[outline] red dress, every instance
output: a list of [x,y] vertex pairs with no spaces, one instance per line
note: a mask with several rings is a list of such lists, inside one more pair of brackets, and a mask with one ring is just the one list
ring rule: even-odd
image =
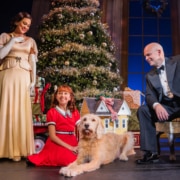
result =
[[[75,160],[76,160],[77,157],[78,156],[68,149],[62,146],[58,145],[50,140],[49,136],[44,147],[40,153],[28,156],[28,160],[37,166],[66,166]],[[56,107],[55,108],[51,108],[47,113],[47,125],[51,124],[55,125],[56,132],[74,132],[76,123],[80,118],[80,116],[78,110],[76,110],[68,115],[65,115],[65,112],[60,109],[61,108]],[[59,133],[55,134],[63,141],[73,146],[77,146],[78,142],[77,143],[77,138],[75,135],[63,134],[57,134]]]

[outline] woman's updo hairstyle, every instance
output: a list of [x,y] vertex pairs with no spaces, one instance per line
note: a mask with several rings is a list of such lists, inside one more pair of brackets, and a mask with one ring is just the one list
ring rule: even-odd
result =
[[19,12],[19,13],[15,15],[12,19],[10,23],[10,32],[13,32],[15,29],[17,25],[16,26],[16,22],[20,22],[23,18],[29,18],[32,22],[32,18],[30,14],[26,12]]

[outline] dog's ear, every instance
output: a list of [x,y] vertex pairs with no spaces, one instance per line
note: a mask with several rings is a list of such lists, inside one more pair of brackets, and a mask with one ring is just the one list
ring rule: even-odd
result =
[[100,139],[104,133],[104,126],[103,126],[101,118],[99,118],[98,115],[96,119],[98,120],[98,125],[96,131],[98,140],[99,139]]
[[82,132],[82,126],[83,122],[82,124],[83,120],[83,118],[82,116],[78,122],[77,127],[77,128],[79,139],[81,139],[83,137]]

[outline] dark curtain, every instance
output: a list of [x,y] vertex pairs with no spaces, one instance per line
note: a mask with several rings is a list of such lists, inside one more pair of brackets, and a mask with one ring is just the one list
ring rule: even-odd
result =
[[49,6],[50,0],[33,0],[32,9],[32,10],[31,14],[33,19],[30,31],[29,30],[29,35],[36,39],[36,40],[38,39],[39,29],[38,28],[41,22],[41,19],[43,15],[48,13],[49,11]]
[[172,26],[172,38],[173,50],[173,54],[175,55],[180,54],[180,1],[178,0],[174,0],[172,1],[171,2],[171,10]]
[[128,17],[129,11],[128,13],[129,5],[129,0],[102,0],[100,1],[103,14],[102,20],[105,24],[106,22],[109,26],[109,30],[113,41],[114,42],[117,49],[115,54],[117,59],[120,71],[120,73],[124,80],[122,86],[121,84],[121,89],[125,89],[123,88],[127,86],[127,68],[128,42]]

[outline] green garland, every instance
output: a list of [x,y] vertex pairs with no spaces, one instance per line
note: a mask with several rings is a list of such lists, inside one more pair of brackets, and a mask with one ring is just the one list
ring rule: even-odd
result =
[[150,13],[155,14],[156,14],[159,18],[163,12],[166,8],[166,7],[168,4],[167,0],[143,0],[143,6],[146,11]]

